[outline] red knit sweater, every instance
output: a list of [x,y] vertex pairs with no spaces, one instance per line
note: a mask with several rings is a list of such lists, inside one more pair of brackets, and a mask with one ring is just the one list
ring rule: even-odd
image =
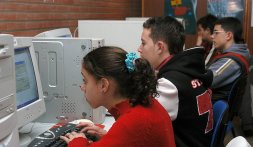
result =
[[116,121],[112,126],[105,136],[102,137],[99,141],[89,144],[87,139],[81,137],[73,139],[68,145],[68,147],[88,147],[86,146],[93,147],[175,147],[174,137],[173,132],[172,124],[168,114],[166,110],[154,99],[152,99],[152,103],[150,107],[146,107],[139,105],[132,107],[130,106],[129,101],[125,101],[121,103],[116,105],[115,107],[110,109],[109,111],[114,117]]

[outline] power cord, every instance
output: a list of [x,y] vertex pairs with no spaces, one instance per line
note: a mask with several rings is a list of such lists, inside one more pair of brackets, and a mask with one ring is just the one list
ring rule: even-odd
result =
[[76,37],[76,33],[78,29],[78,27],[76,27],[76,30],[75,28],[73,36]]

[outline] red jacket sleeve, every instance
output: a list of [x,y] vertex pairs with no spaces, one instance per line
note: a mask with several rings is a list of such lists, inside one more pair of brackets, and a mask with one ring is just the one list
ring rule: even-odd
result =
[[68,147],[85,147],[89,146],[89,143],[87,139],[82,137],[77,137],[79,138],[74,138],[73,140],[69,142]]

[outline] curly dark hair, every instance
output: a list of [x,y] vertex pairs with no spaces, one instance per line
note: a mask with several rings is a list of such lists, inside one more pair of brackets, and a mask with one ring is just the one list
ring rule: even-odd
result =
[[197,22],[197,26],[200,25],[201,25],[204,30],[207,30],[205,29],[209,28],[211,33],[213,33],[214,26],[215,22],[219,19],[217,17],[211,14],[207,14],[206,16],[200,18]]
[[144,59],[138,58],[134,60],[134,64],[135,68],[133,72],[129,72],[126,66],[125,60],[127,52],[122,49],[118,47],[109,46],[105,46],[96,49],[90,52],[83,58],[83,62],[82,67],[95,77],[96,80],[106,77],[114,79],[118,85],[116,89],[117,93],[125,97],[129,98],[132,106],[140,104],[144,106],[150,105],[150,99],[154,97],[158,94],[156,90],[157,84],[157,80],[154,71],[148,61]]

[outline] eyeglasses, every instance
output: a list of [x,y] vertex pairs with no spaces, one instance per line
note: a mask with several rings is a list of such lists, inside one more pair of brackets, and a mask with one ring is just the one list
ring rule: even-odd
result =
[[224,33],[226,31],[213,31],[213,34],[211,35],[215,36],[219,34],[220,33]]

